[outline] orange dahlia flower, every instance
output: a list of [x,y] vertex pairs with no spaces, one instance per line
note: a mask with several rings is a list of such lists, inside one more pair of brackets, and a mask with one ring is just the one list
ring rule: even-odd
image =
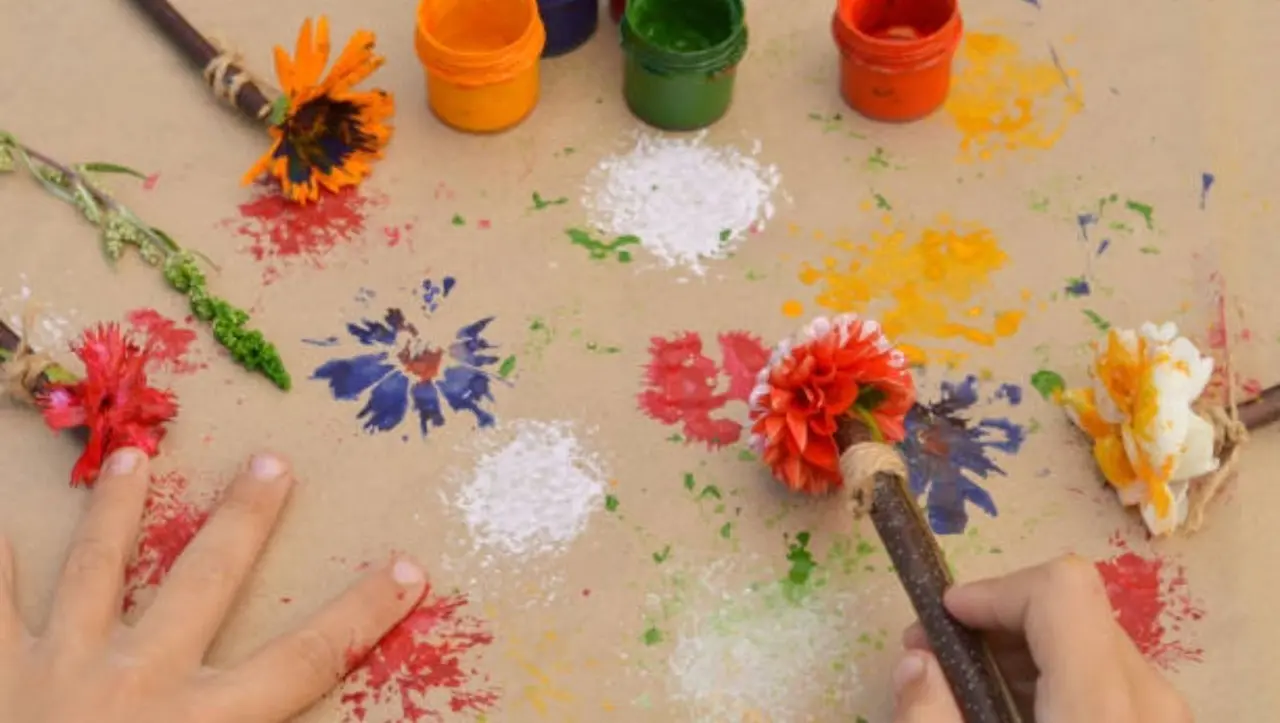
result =
[[381,157],[393,131],[388,122],[394,111],[393,95],[383,90],[357,91],[353,88],[383,65],[384,58],[374,52],[375,38],[373,32],[362,30],[353,35],[327,76],[323,75],[331,52],[327,19],[321,15],[315,25],[314,38],[310,18],[301,27],[293,59],[280,46],[275,49],[276,71],[283,93],[273,110],[269,131],[274,141],[272,146],[246,174],[243,183],[253,183],[265,173],[279,181],[283,195],[291,201],[302,203],[318,200],[321,187],[332,192],[360,183],[369,174],[371,162]]
[[787,339],[776,348],[768,365],[761,371],[750,399],[753,443],[776,477],[792,489],[818,495],[842,486],[835,432],[842,417],[856,416],[870,428],[874,440],[899,443],[904,437],[904,417],[915,402],[915,388],[903,354],[889,342],[876,322],[848,315],[833,319],[819,318],[810,323],[797,340]]

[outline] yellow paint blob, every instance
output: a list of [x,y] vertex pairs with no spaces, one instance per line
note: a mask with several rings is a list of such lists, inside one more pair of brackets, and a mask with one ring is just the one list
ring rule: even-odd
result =
[[804,312],[804,304],[796,300],[786,300],[782,306],[782,314],[790,318],[795,318],[801,316]]
[[814,303],[835,313],[859,312],[879,320],[890,339],[897,343],[910,362],[958,365],[967,357],[963,351],[947,348],[925,348],[926,341],[959,341],[990,348],[998,339],[1015,335],[1026,313],[1015,309],[991,312],[974,303],[976,295],[989,289],[991,275],[1005,266],[1008,258],[993,233],[981,224],[956,224],[945,215],[933,226],[910,236],[889,217],[883,219],[886,228],[872,232],[871,243],[840,242],[833,245],[847,254],[827,256],[817,265],[805,263],[799,273],[800,282],[818,288]]
[[1025,149],[1049,149],[1060,140],[1071,118],[1084,108],[1077,71],[1061,67],[1047,48],[1038,61],[1024,57],[1015,41],[1001,35],[989,33],[967,33],[962,42],[946,108],[962,135],[960,159],[964,161],[989,160],[998,152]]

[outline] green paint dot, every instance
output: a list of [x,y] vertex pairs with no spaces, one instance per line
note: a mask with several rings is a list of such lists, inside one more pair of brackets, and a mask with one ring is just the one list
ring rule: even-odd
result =
[[1045,400],[1053,400],[1057,394],[1061,393],[1065,388],[1065,381],[1061,375],[1051,370],[1041,369],[1034,373],[1030,379],[1030,383],[1040,394]]

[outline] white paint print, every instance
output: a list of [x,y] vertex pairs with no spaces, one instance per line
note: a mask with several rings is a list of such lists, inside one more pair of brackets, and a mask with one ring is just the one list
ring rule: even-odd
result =
[[772,199],[781,179],[777,166],[763,165],[756,159],[761,147],[758,140],[749,155],[731,147],[708,146],[705,131],[690,139],[671,138],[643,132],[628,153],[605,158],[588,176],[583,202],[590,225],[611,239],[632,234],[667,267],[682,266],[701,276],[706,271],[703,261],[724,258],[733,251],[753,228],[758,231],[774,214]]
[[[56,314],[47,306],[38,302],[34,297],[25,274],[20,275],[21,287],[16,293],[6,293],[4,289],[0,289],[0,312],[6,312],[5,321],[12,330],[23,338],[36,351],[48,351],[61,350],[71,338],[74,330],[70,317],[76,316],[73,312],[65,316]],[[23,317],[32,303],[36,304],[38,327],[30,330],[23,328]]]
[[851,621],[857,618],[853,596],[824,589],[794,600],[783,595],[777,587],[766,585],[719,597],[716,607],[708,612],[691,614],[678,634],[669,662],[669,693],[674,700],[685,703],[698,723],[721,723],[725,721],[766,721],[770,723],[803,723],[830,720],[852,720],[854,713],[850,708],[859,690],[859,675],[853,661],[858,633]]
[[570,423],[562,421],[515,420],[484,439],[507,436],[511,441],[493,447],[481,456],[450,502],[461,514],[470,532],[475,547],[508,557],[527,558],[557,554],[564,551],[586,528],[591,515],[604,506],[607,475],[599,459],[582,446]]

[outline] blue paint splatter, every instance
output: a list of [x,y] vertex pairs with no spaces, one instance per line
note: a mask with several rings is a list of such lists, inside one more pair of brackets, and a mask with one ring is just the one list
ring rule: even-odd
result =
[[1096,251],[1096,255],[1101,256],[1109,247],[1111,243],[1110,239],[1103,239],[1100,243]]
[[1089,227],[1098,223],[1099,218],[1095,214],[1089,213],[1077,214],[1077,223],[1081,234],[1084,240],[1088,241],[1088,231]]
[[1208,172],[1203,172],[1201,178],[1200,208],[1205,209],[1209,192],[1216,179],[1215,174]]
[[1091,289],[1089,282],[1083,277],[1078,277],[1067,280],[1068,282],[1064,289],[1064,293],[1071,298],[1076,298],[1090,295]]
[[[975,481],[1006,473],[989,457],[993,450],[1015,455],[1027,437],[1023,427],[1004,418],[985,417],[972,422],[965,413],[978,401],[977,377],[969,376],[960,384],[942,382],[939,400],[928,404],[917,403],[905,419],[906,437],[899,447],[908,465],[911,491],[916,496],[926,495],[926,512],[931,527],[938,534],[958,534],[964,532],[969,520],[967,505],[973,504],[990,516],[997,516],[998,511],[992,496]],[[1006,388],[1002,387],[1005,401],[1016,404]],[[1020,388],[1016,399],[1022,399]]]
[[[484,336],[494,317],[485,318],[459,328],[448,346],[436,346],[421,334],[400,309],[387,309],[381,320],[362,319],[347,325],[347,333],[362,346],[382,349],[378,352],[328,360],[313,372],[312,379],[326,381],[334,399],[346,401],[364,400],[364,405],[357,415],[365,431],[372,433],[387,432],[398,428],[412,412],[416,414],[421,434],[425,438],[431,428],[444,426],[446,419],[445,408],[454,413],[467,412],[474,417],[479,428],[494,425],[495,416],[484,407],[493,400],[492,381],[507,383],[487,368],[499,365],[500,358],[488,351],[498,348]],[[452,277],[445,277],[439,286],[429,279],[423,283],[421,297],[429,315],[453,289],[456,282]]]

